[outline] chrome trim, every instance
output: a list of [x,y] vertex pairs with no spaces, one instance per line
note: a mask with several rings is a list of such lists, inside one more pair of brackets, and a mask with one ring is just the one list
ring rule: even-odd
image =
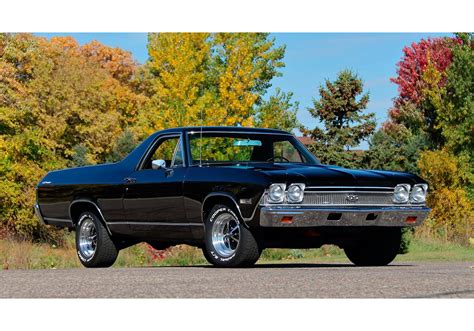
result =
[[62,228],[66,227],[68,228],[72,228],[74,225],[72,221],[68,219],[44,217],[45,222],[49,225]]
[[236,219],[235,214],[226,212],[219,215],[213,222],[211,230],[211,236],[212,246],[219,255],[225,258],[231,257],[235,253],[239,246],[240,240],[240,223],[238,219]]
[[108,225],[141,225],[162,226],[203,226],[203,224],[201,223],[183,223],[163,222],[141,222],[133,221],[127,222],[129,221],[120,221],[116,222],[107,222]]
[[241,217],[244,222],[244,223],[252,220],[254,217],[258,208],[261,205],[264,194],[261,195],[258,203],[256,203],[255,207],[250,217],[247,218],[243,216],[239,205],[232,195],[229,194],[224,192],[215,192],[211,193],[206,196],[201,204],[201,218],[204,224],[205,221],[203,217],[204,217],[204,212],[203,208],[207,199],[211,197],[217,196],[221,196],[229,198],[233,201],[236,207],[240,217]]
[[187,133],[191,135],[195,134],[208,133],[213,133],[238,134],[253,134],[258,135],[262,134],[267,135],[277,135],[294,136],[294,135],[290,133],[276,132],[262,132],[242,131],[237,131],[239,130],[231,131],[233,130],[227,131],[221,131],[205,130],[201,131],[199,130],[197,131],[187,131]]
[[91,217],[86,217],[82,222],[80,227],[78,231],[79,235],[78,243],[80,254],[86,259],[91,259],[95,255],[97,248],[97,230],[94,222]]
[[387,190],[391,190],[393,191],[395,187],[385,187],[365,186],[308,186],[305,188],[309,190],[314,189],[349,189],[353,190],[364,189],[370,189]]
[[45,221],[41,213],[41,211],[38,203],[35,203],[34,207],[34,211],[36,216],[41,224],[46,225]]
[[[170,168],[180,167],[184,167],[185,166],[184,149],[183,138],[182,134],[181,134],[178,142],[175,147],[173,154],[172,160],[170,166]],[[178,147],[180,147],[181,151],[181,153],[182,165],[175,166],[176,156],[178,151]]]
[[[306,227],[331,226],[411,226],[409,227],[420,225],[427,216],[430,210],[428,207],[412,208],[395,207],[387,208],[293,208],[271,207],[262,207],[260,214],[260,225],[263,227]],[[416,222],[412,223],[406,223],[406,217],[413,216],[417,217]],[[281,222],[282,218],[286,216],[292,217],[292,223]],[[341,214],[337,220],[331,220],[330,214]],[[369,215],[376,216],[374,219],[367,219]]]
[[[321,207],[325,208],[337,206],[348,207],[423,207],[425,203],[411,203],[413,202],[397,203],[393,202],[393,191],[380,191],[362,190],[360,188],[356,190],[347,190],[329,191],[325,190],[319,191],[309,191],[305,189],[302,202],[298,203],[290,203],[286,200],[282,203],[271,203],[267,196],[267,189],[265,192],[263,201],[260,206],[266,206],[289,207],[293,206],[310,207]],[[347,199],[349,197],[355,197],[351,200]]]
[[183,167],[187,167],[186,166],[184,155],[183,134],[182,132],[180,133],[176,132],[178,133],[168,133],[160,135],[158,135],[148,147],[141,157],[134,169],[134,171],[138,171],[143,170],[144,163],[146,159],[150,156],[150,154],[158,142],[163,138],[170,138],[179,137],[179,139],[178,143],[181,143],[183,162]]
[[72,201],[69,206],[69,215],[70,219],[74,226],[74,224],[71,213],[71,208],[75,203],[82,202],[88,203],[93,205],[96,209],[100,215],[101,218],[110,236],[112,236],[112,233],[109,228],[107,224],[107,222],[103,214],[98,205],[94,202],[90,200],[84,199],[78,199],[73,201]]

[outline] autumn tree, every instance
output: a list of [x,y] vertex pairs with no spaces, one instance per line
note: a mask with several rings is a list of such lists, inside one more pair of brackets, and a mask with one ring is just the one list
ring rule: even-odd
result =
[[290,92],[286,93],[281,91],[281,89],[277,88],[274,95],[269,96],[268,100],[264,100],[257,106],[255,124],[256,127],[271,128],[279,129],[292,132],[291,131],[296,128],[302,127],[297,118],[297,114],[299,106],[299,102],[293,102],[292,99],[293,94]]
[[150,99],[145,110],[140,114],[141,134],[143,136],[161,128],[191,125],[235,125],[250,126],[254,125],[256,106],[262,102],[262,98],[270,84],[271,79],[279,74],[277,69],[283,65],[284,47],[275,47],[275,42],[267,34],[257,33],[228,34],[224,33],[211,34],[187,33],[161,33],[150,34],[148,48],[150,57],[144,68],[141,86]]
[[357,75],[348,70],[344,70],[338,74],[338,78],[333,82],[326,80],[325,84],[320,86],[319,91],[320,99],[313,99],[313,108],[309,109],[310,114],[322,123],[324,128],[317,127],[308,132],[315,142],[309,147],[323,163],[335,164],[345,166],[349,166],[353,165],[355,155],[346,152],[351,148],[358,146],[361,142],[372,134],[375,128],[375,115],[372,113],[364,114],[363,111],[367,106],[369,99],[369,93],[363,93],[363,82]]
[[149,81],[144,83],[146,93],[149,97],[146,110],[140,113],[140,126],[138,135],[145,136],[157,130],[169,127],[187,126],[199,123],[200,113],[212,107],[213,98],[206,86],[206,72],[210,55],[209,34],[203,33],[165,33],[155,34],[148,35],[148,45],[149,59],[145,66],[146,72],[143,77]]
[[[474,59],[472,41],[472,34],[458,34],[452,38],[440,38],[424,40],[405,48],[403,58],[397,65],[397,77],[391,80],[398,85],[399,95],[395,98],[393,107],[389,112],[389,120],[382,125],[382,130],[375,135],[368,153],[370,165],[387,163],[406,171],[418,173],[430,183],[428,205],[432,210],[424,225],[417,231],[419,235],[467,244],[474,227],[473,194],[474,171],[473,162],[473,143],[474,110],[473,106],[474,84]],[[389,139],[374,139],[380,135]]]
[[[116,58],[91,56],[91,52],[82,48],[73,38],[53,38],[49,40],[26,34],[0,34],[0,43],[0,210],[1,224],[19,235],[26,237],[47,237],[54,233],[39,226],[31,211],[35,196],[35,186],[47,171],[73,165],[81,165],[105,161],[113,150],[114,142],[131,123],[143,99],[141,95],[135,93],[132,87],[121,80],[126,77],[118,74],[107,63]],[[103,52],[114,54],[115,50],[95,44]]]
[[397,65],[397,77],[390,79],[393,83],[397,84],[399,95],[395,98],[393,107],[389,111],[389,121],[397,125],[402,125],[409,129],[413,134],[426,134],[430,144],[440,146],[443,142],[440,130],[438,124],[437,112],[434,110],[437,106],[433,104],[434,99],[432,97],[444,87],[447,81],[446,71],[452,61],[452,53],[451,46],[459,41],[454,38],[421,39],[421,41],[403,49],[404,54],[401,60]]
[[457,36],[460,42],[455,44],[452,49],[452,62],[446,73],[447,81],[439,100],[439,125],[446,143],[447,148],[457,155],[463,155],[467,157],[471,167],[471,173],[474,174],[474,34],[458,34]]
[[[439,117],[437,109],[439,109],[442,92],[447,82],[447,69],[452,61],[452,46],[458,43],[458,38],[435,38],[433,39],[423,39],[417,43],[413,43],[403,49],[403,56],[397,64],[397,76],[390,80],[397,85],[399,93],[388,112],[388,120],[382,124],[380,131],[370,140],[370,149],[366,155],[365,163],[371,168],[379,168],[386,164],[395,170],[407,171],[418,173],[419,171],[416,166],[419,156],[423,150],[430,150],[438,148],[445,143],[439,125]],[[388,154],[394,156],[389,158]]]
[[445,241],[453,241],[468,245],[470,238],[474,236],[474,214],[473,203],[469,199],[467,194],[465,188],[471,181],[467,163],[444,148],[440,150],[422,152],[418,165],[422,175],[430,184],[430,192],[427,203],[432,209],[427,219],[422,226],[416,231],[421,235],[430,238],[439,238]]

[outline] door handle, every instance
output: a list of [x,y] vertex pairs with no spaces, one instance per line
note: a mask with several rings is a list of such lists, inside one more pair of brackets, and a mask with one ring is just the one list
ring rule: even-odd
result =
[[134,183],[136,182],[136,178],[129,177],[125,177],[124,179],[125,183]]

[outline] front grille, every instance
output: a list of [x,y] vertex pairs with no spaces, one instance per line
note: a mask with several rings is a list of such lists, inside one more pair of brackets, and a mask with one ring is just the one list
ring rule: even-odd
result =
[[393,196],[393,192],[378,192],[356,191],[348,191],[338,192],[331,191],[327,192],[305,192],[305,193],[302,205],[323,206],[367,206],[394,205],[392,200]]
[[361,187],[357,189],[345,190],[337,191],[330,188],[324,190],[310,191],[306,190],[304,194],[304,198],[301,203],[291,204],[285,202],[281,204],[270,204],[265,193],[263,201],[263,205],[272,205],[276,206],[281,205],[306,206],[316,206],[320,207],[339,206],[393,206],[398,204],[393,202],[393,189],[387,188],[381,190]]

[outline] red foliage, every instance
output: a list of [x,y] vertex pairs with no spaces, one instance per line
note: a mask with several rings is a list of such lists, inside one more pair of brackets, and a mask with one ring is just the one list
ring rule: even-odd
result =
[[[453,38],[441,38],[429,39],[427,40],[422,39],[419,43],[412,43],[411,47],[405,47],[403,50],[404,55],[401,61],[397,65],[397,72],[398,76],[395,78],[391,78],[391,81],[398,85],[399,97],[398,102],[409,101],[417,105],[422,101],[422,91],[424,87],[422,79],[422,74],[430,62],[440,72],[444,72],[450,64],[452,60],[452,53],[450,47],[453,43],[460,42],[460,40]],[[445,78],[440,83],[440,88],[445,84]]]

